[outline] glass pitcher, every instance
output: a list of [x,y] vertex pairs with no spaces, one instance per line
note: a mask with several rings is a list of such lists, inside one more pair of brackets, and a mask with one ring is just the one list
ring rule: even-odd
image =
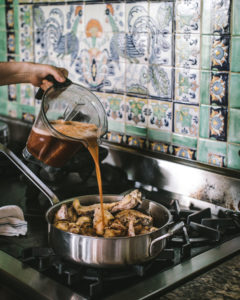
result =
[[38,160],[50,166],[59,168],[63,166],[70,158],[84,146],[87,147],[91,139],[95,139],[99,142],[101,137],[107,132],[107,118],[106,113],[102,105],[97,96],[84,87],[80,85],[73,83],[68,79],[63,83],[58,82],[50,75],[46,78],[54,83],[44,94],[40,88],[36,96],[37,99],[42,99],[41,107],[38,115],[34,123],[26,144],[23,154],[24,158],[28,159],[31,155]]

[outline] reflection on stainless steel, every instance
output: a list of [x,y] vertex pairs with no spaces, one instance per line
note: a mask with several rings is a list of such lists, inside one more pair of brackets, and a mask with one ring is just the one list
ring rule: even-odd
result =
[[43,279],[40,273],[33,269],[28,267],[22,263],[18,260],[0,250],[0,276],[1,282],[12,288],[13,284],[15,289],[20,289],[21,295],[30,295],[33,297],[25,299],[46,299],[57,300],[61,299],[68,300],[82,300],[87,299],[75,293],[66,287],[46,277]]
[[5,145],[0,144],[0,152],[4,154],[7,158],[11,160],[18,169],[31,180],[33,184],[41,190],[47,197],[51,203],[52,204],[58,203],[60,201],[59,200],[55,194],[35,175],[16,155],[10,150],[4,146]]
[[231,253],[235,253],[239,251],[240,237],[237,237],[217,247],[197,256],[186,261],[174,267],[160,273],[148,279],[144,280],[144,287],[142,283],[138,283],[134,285],[126,290],[122,290],[113,296],[107,297],[106,296],[105,300],[111,300],[134,299],[150,299],[155,295],[160,295],[170,287],[178,283],[192,275],[198,272],[210,267],[217,262],[219,262],[229,255],[229,250]]
[[218,168],[196,162],[192,162],[182,159],[174,157],[169,157],[159,154],[151,157],[150,154],[144,155],[144,152],[139,153],[139,151],[119,146],[115,146],[105,143],[104,145],[109,151],[108,157],[104,161],[112,165],[117,166],[126,171],[129,179],[136,181],[152,188],[162,189],[163,190],[206,201],[232,209],[239,210],[240,206],[239,200],[240,198],[240,172],[234,171],[228,169]]
[[[172,218],[170,212],[162,205],[146,199],[143,202],[142,206],[149,209],[149,214],[153,217],[154,223],[159,229],[151,233],[130,237],[123,237],[109,238],[85,236],[75,234],[57,229],[52,223],[53,217],[62,203],[71,203],[74,199],[69,199],[55,205],[48,210],[46,214],[46,218],[49,224],[49,240],[50,246],[54,249],[55,253],[75,262],[93,267],[123,267],[129,265],[142,263],[151,260],[159,254],[166,245],[166,239],[169,235],[155,243],[154,250],[150,252],[151,242],[168,232],[168,226]],[[79,201],[83,205],[89,205],[99,203],[99,195],[78,196]],[[113,202],[121,200],[122,196],[110,195],[104,195],[103,202]]]

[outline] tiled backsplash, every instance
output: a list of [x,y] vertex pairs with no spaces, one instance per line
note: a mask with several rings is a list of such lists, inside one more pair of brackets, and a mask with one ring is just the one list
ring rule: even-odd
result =
[[[32,61],[57,65],[68,69],[70,79],[93,90],[101,100],[107,112],[109,124],[109,131],[106,137],[109,141],[156,152],[161,152],[221,167],[226,167],[240,170],[240,0],[203,0],[141,1],[21,1],[0,0],[0,61]],[[31,85],[22,85],[0,87],[0,113],[33,122],[35,116],[38,112],[40,103],[34,99],[35,91]]]

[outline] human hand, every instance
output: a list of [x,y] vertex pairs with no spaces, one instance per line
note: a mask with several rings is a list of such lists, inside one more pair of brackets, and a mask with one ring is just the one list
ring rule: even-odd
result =
[[29,68],[31,73],[30,82],[30,83],[37,87],[41,87],[44,90],[48,89],[53,83],[47,80],[46,77],[48,75],[52,75],[56,80],[60,82],[64,82],[65,81],[67,76],[68,76],[68,71],[64,68],[59,68],[51,65],[45,64],[29,63]]

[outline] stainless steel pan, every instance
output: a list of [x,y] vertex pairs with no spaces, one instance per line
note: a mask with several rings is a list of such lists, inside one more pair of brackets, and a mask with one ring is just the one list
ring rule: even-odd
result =
[[[66,259],[82,264],[94,267],[123,267],[128,265],[144,263],[153,259],[165,248],[166,244],[167,238],[184,226],[183,221],[171,227],[172,218],[168,209],[160,204],[149,200],[143,200],[140,209],[153,217],[154,222],[154,226],[158,227],[159,229],[151,233],[130,237],[117,237],[109,238],[85,236],[63,231],[56,228],[52,223],[55,213],[64,202],[70,204],[73,200],[73,198],[60,202],[57,197],[37,176],[8,149],[4,146],[0,144],[0,151],[5,155],[33,182],[48,198],[53,206],[46,212],[46,219],[48,223],[48,230],[49,244],[53,249],[55,253]],[[79,199],[82,205],[89,205],[99,203],[99,195],[89,195],[87,196],[73,197]],[[115,195],[104,195],[104,202],[113,202],[121,200],[123,196]]]

